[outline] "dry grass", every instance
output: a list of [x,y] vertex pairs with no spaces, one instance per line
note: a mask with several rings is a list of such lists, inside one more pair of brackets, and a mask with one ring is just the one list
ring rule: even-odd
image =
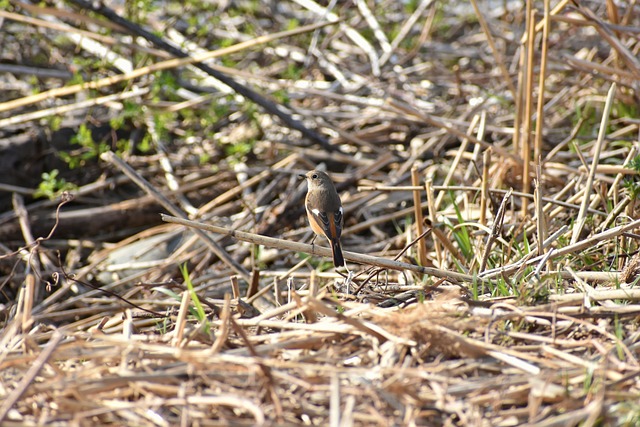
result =
[[[104,9],[90,13],[81,0],[64,5],[5,2],[1,8],[0,133],[6,177],[2,184],[1,244],[0,425],[315,425],[552,426],[637,425],[640,421],[640,306],[638,238],[639,54],[640,8],[633,2],[526,2],[526,9],[513,2],[338,2],[331,11],[314,2],[134,2],[114,15]],[[312,247],[301,203],[306,188],[296,175],[317,167],[327,168],[337,185],[347,214],[343,240],[350,271],[334,272],[322,242]],[[55,169],[39,192],[57,198],[35,199],[40,174]],[[44,155],[35,157],[31,140]]]

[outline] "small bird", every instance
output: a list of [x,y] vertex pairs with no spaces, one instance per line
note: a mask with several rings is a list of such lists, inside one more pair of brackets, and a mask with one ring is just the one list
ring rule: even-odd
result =
[[[306,178],[308,185],[308,190],[305,201],[305,206],[310,225],[315,234],[323,236],[327,238],[330,244],[332,251],[334,265],[336,268],[345,266],[345,261],[342,253],[340,241],[343,225],[343,210],[340,198],[330,177],[324,172],[317,170],[313,170],[299,177]],[[314,236],[312,244],[316,237]]]

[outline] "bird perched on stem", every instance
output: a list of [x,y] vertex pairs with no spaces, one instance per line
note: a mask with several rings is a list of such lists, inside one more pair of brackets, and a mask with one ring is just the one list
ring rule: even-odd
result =
[[[343,225],[343,210],[340,198],[330,177],[324,172],[317,170],[313,170],[299,177],[306,178],[308,185],[308,191],[305,200],[305,206],[309,222],[312,229],[316,235],[324,236],[329,241],[332,251],[333,261],[335,268],[345,266],[345,261],[342,252],[340,241]],[[314,236],[312,244],[316,237]]]

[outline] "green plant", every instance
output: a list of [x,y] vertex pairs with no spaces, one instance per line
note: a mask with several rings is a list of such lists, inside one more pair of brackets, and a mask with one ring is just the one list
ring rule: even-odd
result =
[[[169,131],[172,127],[172,123],[176,120],[176,112],[154,111],[152,115],[152,119],[154,123],[155,130],[160,140],[167,140],[169,137]],[[150,145],[145,147],[147,150],[150,149]],[[146,141],[149,143],[151,141]]]
[[176,93],[180,86],[172,72],[168,71],[159,71],[154,74],[153,82],[151,85],[151,90],[150,94],[152,99],[157,102],[162,100],[165,101],[180,101],[182,100]]
[[256,140],[250,139],[243,141],[225,145],[225,152],[227,156],[231,157],[230,161],[233,163],[239,161],[243,159],[245,155],[249,154],[252,150]]
[[594,371],[592,367],[588,367],[586,368],[585,369],[585,373],[583,383],[583,391],[585,394],[590,392],[592,386],[594,386],[595,379],[594,376]]
[[211,157],[210,153],[208,153],[204,152],[204,153],[199,154],[199,164],[201,165],[205,165],[209,163],[210,163]]
[[123,108],[118,114],[110,120],[110,126],[116,130],[121,129],[124,125],[126,120],[132,120],[135,125],[139,125],[143,122],[141,120],[144,116],[144,111],[141,105],[137,103],[130,100],[125,100],[122,102]]
[[618,357],[621,361],[625,361],[625,354],[624,350],[620,344],[625,339],[624,326],[620,319],[617,313],[614,317],[614,329],[615,335],[619,341],[616,341],[616,348]]
[[613,106],[613,116],[619,118],[637,118],[640,114],[639,108],[637,105],[629,104],[629,105],[622,102],[615,102]]
[[210,103],[207,109],[203,112],[203,116],[209,120],[211,120],[209,124],[213,124],[218,121],[224,117],[228,116],[230,112],[230,105],[234,102],[233,96],[229,95],[224,98]]
[[156,328],[158,332],[160,335],[164,335],[168,333],[169,331],[169,326],[171,326],[171,322],[169,318],[167,317],[166,317],[156,323]]
[[281,104],[288,104],[290,101],[289,92],[283,89],[280,89],[273,92],[272,95],[276,101]]
[[331,259],[327,259],[323,257],[318,257],[310,255],[306,253],[298,252],[298,257],[302,259],[308,259],[309,264],[319,271],[322,272],[331,270],[333,267],[333,262]]
[[44,197],[51,199],[55,198],[64,191],[69,191],[77,189],[76,185],[69,183],[64,179],[58,177],[59,172],[56,168],[50,172],[43,172],[41,176],[42,180],[33,196],[37,198]]
[[210,331],[210,325],[207,319],[206,314],[197,294],[194,289],[186,264],[182,264],[179,268],[183,276],[184,281],[187,288],[190,293],[191,299],[193,303],[193,307],[190,311],[196,318],[200,322],[204,325],[204,330],[207,335]]
[[[577,104],[572,123],[574,127],[580,124],[579,130],[577,134],[578,137],[583,137],[592,138],[597,132],[597,126],[599,126],[600,118],[595,108],[591,103],[587,102],[586,104]],[[574,141],[577,146],[579,141]],[[572,150],[574,149],[572,144]]]
[[125,16],[133,22],[142,24],[146,23],[149,14],[159,7],[155,4],[157,3],[152,0],[136,0],[138,1],[125,2]]
[[103,142],[98,142],[94,141],[91,130],[83,123],[79,128],[78,132],[71,140],[72,145],[76,145],[80,146],[80,149],[73,152],[59,152],[58,155],[61,159],[67,163],[71,169],[74,169],[85,165],[87,160],[97,159],[101,154],[109,150],[109,145]]
[[301,66],[294,63],[289,63],[287,66],[286,70],[284,70],[282,76],[284,79],[295,80],[300,80],[303,74],[304,70],[305,69]]
[[46,118],[45,119],[48,125],[48,128],[52,131],[58,131],[61,127],[62,121],[62,117],[58,115],[54,115]]
[[474,280],[472,284],[471,289],[472,299],[476,301],[477,301],[479,296],[481,292],[479,288],[480,287],[484,288],[484,286],[483,284],[479,284],[477,280]]
[[[469,260],[473,258],[474,254],[474,250],[471,238],[463,216],[457,203],[452,203],[458,220],[458,225],[454,225],[447,221],[446,224],[453,233],[453,238],[457,243],[465,259]],[[452,194],[450,196],[453,201],[455,199]]]
[[292,18],[287,21],[286,28],[288,30],[292,30],[296,29],[300,27],[300,23],[297,19],[293,18]]
[[627,166],[631,169],[633,169],[637,174],[628,176],[625,180],[623,184],[624,188],[626,188],[629,193],[629,196],[633,199],[638,199],[640,196],[640,180],[639,176],[640,172],[640,156],[636,156],[631,160]]

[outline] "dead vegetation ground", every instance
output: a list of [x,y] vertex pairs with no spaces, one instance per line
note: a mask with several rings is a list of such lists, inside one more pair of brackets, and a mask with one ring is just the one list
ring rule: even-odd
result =
[[[0,91],[1,241],[0,425],[50,425],[388,425],[477,426],[638,425],[640,421],[638,195],[640,6],[634,1],[345,1],[84,2],[80,0],[32,2],[0,1]],[[317,167],[328,169],[337,185],[347,214],[343,242],[351,275],[337,274],[318,243],[312,248],[302,205],[305,187],[296,175]],[[218,227],[207,231],[181,225],[160,212]]]

